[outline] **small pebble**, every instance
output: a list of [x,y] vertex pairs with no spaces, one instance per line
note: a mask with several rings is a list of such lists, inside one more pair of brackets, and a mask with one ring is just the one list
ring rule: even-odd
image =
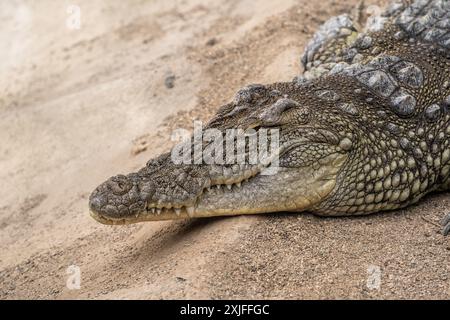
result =
[[166,88],[171,89],[174,87],[175,77],[174,75],[169,75],[171,76],[167,76],[165,80],[165,84]]
[[215,46],[213,45],[217,44],[217,40],[216,38],[212,38],[210,39],[206,42],[207,47],[208,46]]

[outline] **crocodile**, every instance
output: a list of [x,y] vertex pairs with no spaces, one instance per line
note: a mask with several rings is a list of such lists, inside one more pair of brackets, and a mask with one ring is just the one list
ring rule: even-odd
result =
[[[139,171],[110,178],[95,189],[89,199],[90,215],[100,223],[117,225],[150,221],[277,212],[307,212],[320,216],[354,216],[401,208],[415,203],[430,192],[450,190],[450,0],[417,0],[396,2],[368,18],[363,27],[351,14],[344,14],[330,19],[322,25],[307,45],[301,60],[305,71],[291,81],[268,84],[251,84],[239,90],[232,101],[222,106],[200,132],[219,132],[216,145],[223,146],[226,133],[233,129],[251,133],[242,140],[229,139],[232,151],[240,155],[240,162],[224,161],[223,151],[208,151],[215,161],[207,161],[195,154],[195,150],[206,151],[215,139],[196,139],[194,133],[183,145],[193,147],[184,153],[196,161],[176,162],[173,156],[175,148],[151,160]],[[264,133],[268,143],[257,150],[275,146],[265,161],[250,161],[252,136]],[[450,213],[442,219],[442,233],[447,236],[450,231]]]

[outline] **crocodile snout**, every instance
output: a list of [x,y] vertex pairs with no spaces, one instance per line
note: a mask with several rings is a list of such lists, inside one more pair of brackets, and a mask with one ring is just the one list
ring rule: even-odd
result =
[[97,220],[103,223],[110,224],[117,222],[124,218],[142,210],[145,206],[145,201],[142,199],[134,174],[128,176],[118,175],[110,178],[95,189],[92,193],[89,199],[89,206],[92,216]]

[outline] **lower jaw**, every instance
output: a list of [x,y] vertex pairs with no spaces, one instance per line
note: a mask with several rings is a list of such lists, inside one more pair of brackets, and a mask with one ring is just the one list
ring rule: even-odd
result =
[[284,211],[286,210],[273,208],[273,210],[266,209],[264,210],[259,210],[256,208],[251,208],[245,209],[241,208],[232,210],[226,209],[201,210],[198,207],[194,214],[190,213],[185,209],[181,209],[179,213],[175,213],[173,209],[162,209],[161,214],[154,214],[147,212],[140,213],[133,217],[121,218],[106,218],[93,211],[89,211],[91,216],[96,221],[105,225],[123,225],[149,221],[160,221],[175,220],[221,216],[230,216],[239,215],[256,214],[280,211]]
[[187,210],[181,210],[180,214],[176,214],[171,210],[163,210],[160,215],[151,214],[144,212],[132,218],[106,218],[92,211],[90,213],[91,217],[101,224],[108,225],[123,225],[149,221],[158,221],[177,220],[197,218],[203,218],[221,216],[231,216],[242,215],[257,214],[281,211],[290,211],[282,208],[275,208],[271,210],[267,209],[262,210],[251,208],[253,209],[245,209],[239,208],[239,210],[219,209],[204,211],[198,210],[194,215],[188,214]]
[[322,201],[335,187],[337,174],[346,157],[341,154],[334,154],[329,156],[328,165],[321,166],[317,171],[309,167],[290,169],[283,169],[275,175],[258,175],[251,179],[248,183],[244,183],[239,189],[214,189],[201,195],[195,205],[195,209],[183,207],[177,211],[163,208],[159,214],[148,210],[131,217],[113,219],[100,216],[94,212],[90,212],[94,219],[103,224],[116,225],[130,224],[147,221],[157,221],[219,216],[226,216],[267,213],[282,211],[305,211]]
[[[108,218],[101,215],[91,210],[90,211],[90,215],[93,219],[102,224],[107,225],[120,225],[131,224],[136,223],[141,221],[133,221],[128,218]],[[144,221],[146,220],[141,220]]]

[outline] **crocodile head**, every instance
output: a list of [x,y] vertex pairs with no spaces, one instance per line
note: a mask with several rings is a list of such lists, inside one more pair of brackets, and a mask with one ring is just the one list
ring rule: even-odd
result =
[[[187,143],[178,145],[170,152],[151,160],[138,172],[113,177],[97,187],[90,197],[90,209],[92,217],[103,224],[125,224],[145,221],[228,215],[252,214],[283,211],[303,211],[319,206],[338,185],[338,176],[354,145],[352,133],[344,122],[332,113],[324,113],[320,105],[324,101],[320,96],[333,94],[325,90],[312,94],[308,88],[293,82],[268,85],[251,85],[239,91],[232,102],[222,107],[215,116],[202,130],[203,136],[200,140],[194,136]],[[179,158],[180,154],[185,157],[182,163]]]

